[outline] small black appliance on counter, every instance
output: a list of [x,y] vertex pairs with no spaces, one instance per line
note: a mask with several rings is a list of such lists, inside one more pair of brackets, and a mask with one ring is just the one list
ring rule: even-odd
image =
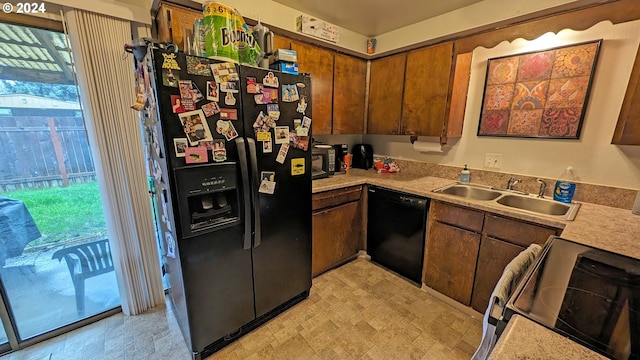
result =
[[371,144],[357,144],[353,146],[352,151],[353,158],[352,159],[352,167],[354,168],[369,169],[373,167],[373,150]]
[[348,144],[335,144],[331,146],[333,146],[335,154],[335,166],[334,173],[342,173],[342,174],[346,173],[345,155],[348,155]]

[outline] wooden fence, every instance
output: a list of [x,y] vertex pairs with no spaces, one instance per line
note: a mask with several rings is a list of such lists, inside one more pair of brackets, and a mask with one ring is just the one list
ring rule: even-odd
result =
[[66,186],[70,183],[84,182],[88,180],[95,180],[95,168],[90,150],[82,117],[64,116],[49,117],[43,116],[9,116],[0,118],[0,191],[8,191],[25,188],[37,188],[55,186]]

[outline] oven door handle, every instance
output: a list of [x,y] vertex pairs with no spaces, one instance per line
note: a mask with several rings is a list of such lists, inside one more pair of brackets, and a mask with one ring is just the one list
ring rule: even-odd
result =
[[244,227],[243,246],[243,250],[247,250],[251,249],[251,237],[252,233],[251,218],[251,206],[250,183],[245,142],[243,138],[236,138],[235,141],[241,170],[244,208]]

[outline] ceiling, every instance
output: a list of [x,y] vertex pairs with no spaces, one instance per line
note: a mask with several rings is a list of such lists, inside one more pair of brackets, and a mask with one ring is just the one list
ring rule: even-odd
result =
[[376,36],[461,8],[483,1],[481,0],[424,0],[420,1],[410,0],[346,0],[273,0],[277,2],[338,26],[366,36]]

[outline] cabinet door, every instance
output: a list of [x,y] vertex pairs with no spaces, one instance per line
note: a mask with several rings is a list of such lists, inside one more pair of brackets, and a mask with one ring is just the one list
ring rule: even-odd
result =
[[429,227],[426,247],[424,280],[426,285],[443,294],[467,306],[470,304],[480,240],[480,235],[475,233],[433,221]]
[[403,85],[403,76],[399,75],[405,73],[406,53],[402,53],[396,55],[372,61],[370,71],[369,102],[367,124],[367,134],[376,134],[397,135],[399,131],[402,101]]
[[640,121],[637,120],[640,116],[640,48],[637,52],[627,88],[611,143],[621,145],[640,145]]
[[158,38],[160,42],[172,42],[176,44],[180,50],[184,50],[184,36],[186,31],[192,35],[193,27],[195,21],[203,17],[203,12],[169,4],[163,3],[160,7],[156,18],[158,31]]
[[360,202],[352,202],[346,204],[324,210],[319,211],[313,214],[312,219],[312,274],[316,275],[334,266],[344,260],[356,254],[359,250],[363,248],[362,225],[362,218]]
[[434,136],[441,137],[443,131],[452,60],[453,42],[445,43],[412,51],[408,53],[406,62],[401,125],[401,133],[411,135]]
[[[334,79],[333,110],[333,134],[364,134],[364,116],[366,85],[366,76],[367,68],[366,61],[342,54],[335,54]],[[314,118],[317,117],[314,113]]]
[[300,73],[311,73],[313,110],[312,119],[313,135],[327,134],[331,134],[332,107],[333,81],[334,53],[330,51],[296,41],[290,40],[290,48],[297,51],[297,55]]
[[486,311],[491,295],[507,264],[521,252],[526,248],[489,237],[485,235],[482,238],[478,257],[478,261],[473,290],[472,308],[481,313]]

